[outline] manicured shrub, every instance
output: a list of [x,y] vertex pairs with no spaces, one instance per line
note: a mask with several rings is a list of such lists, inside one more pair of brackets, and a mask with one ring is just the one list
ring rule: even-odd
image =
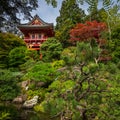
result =
[[42,54],[42,60],[45,62],[50,62],[54,60],[59,60],[60,59],[60,55],[62,51],[62,49],[63,49],[61,44],[57,39],[53,38],[50,38],[42,44],[40,53]]

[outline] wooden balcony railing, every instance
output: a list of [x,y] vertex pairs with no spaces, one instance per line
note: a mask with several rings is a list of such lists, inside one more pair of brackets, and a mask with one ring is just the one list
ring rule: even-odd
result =
[[24,38],[24,41],[27,42],[42,42],[47,40],[47,38],[43,38],[39,39],[37,38],[33,39],[29,38]]

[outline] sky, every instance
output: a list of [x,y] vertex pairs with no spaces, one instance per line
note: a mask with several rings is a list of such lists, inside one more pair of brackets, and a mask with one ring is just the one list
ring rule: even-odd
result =
[[48,5],[45,1],[46,0],[37,0],[39,1],[39,5],[38,9],[32,12],[32,16],[36,15],[36,14],[45,22],[49,23],[53,23],[55,26],[56,22],[56,18],[60,15],[59,12],[59,11],[61,7],[62,0],[58,0],[58,3],[56,8],[52,8],[54,7],[52,5]]
[[[57,0],[57,6],[55,9],[52,5],[48,5],[45,1],[46,0],[38,0],[39,2],[39,8],[38,6],[37,10],[35,10],[31,13],[34,18],[34,14],[35,16],[36,14],[45,22],[50,23],[54,23],[52,24],[56,25],[56,18],[60,15],[59,10],[61,9],[62,1],[64,0]],[[29,22],[25,20],[23,21],[22,19],[21,23],[26,23]],[[84,9],[86,9],[87,6],[86,5],[81,7]]]
[[[34,18],[34,14],[35,16],[36,14],[45,22],[50,23],[54,23],[52,24],[56,25],[56,18],[60,15],[59,10],[61,9],[61,5],[63,0],[57,0],[58,4],[57,2],[57,7],[55,8],[54,9],[52,5],[48,5],[45,1],[46,0],[38,0],[39,2],[39,8],[38,6],[37,10],[35,10],[31,13]],[[81,8],[86,11],[84,12],[87,14],[88,14],[87,11],[88,6],[89,5],[85,4],[82,6],[79,7]],[[25,23],[29,21],[23,21],[20,23]],[[102,7],[101,4],[101,2],[99,2],[99,6]]]

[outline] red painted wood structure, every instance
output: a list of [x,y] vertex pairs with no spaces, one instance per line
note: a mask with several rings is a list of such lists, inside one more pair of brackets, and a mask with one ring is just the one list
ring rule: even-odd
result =
[[48,37],[52,37],[54,36],[54,32],[53,25],[52,23],[47,23],[42,20],[38,15],[35,15],[33,19],[29,22],[28,23],[19,25],[18,27],[20,30],[24,35],[24,40],[28,49],[33,50],[40,50],[40,47],[43,42],[47,40]]

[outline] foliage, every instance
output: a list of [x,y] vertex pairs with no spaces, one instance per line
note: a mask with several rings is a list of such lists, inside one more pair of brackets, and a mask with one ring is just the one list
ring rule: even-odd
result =
[[26,61],[25,59],[25,55],[26,47],[17,47],[13,49],[9,52],[9,66],[12,67],[10,66],[14,67],[17,67],[22,64]]
[[33,51],[27,50],[27,48],[23,46],[19,47],[17,47],[13,49],[9,52],[9,66],[12,67],[18,67],[20,65],[25,63],[26,61],[31,59],[31,60],[35,61],[39,60],[39,53],[38,55],[37,51]]
[[24,0],[20,1],[8,0],[4,1],[0,1],[1,6],[1,10],[0,15],[1,17],[0,18],[1,24],[0,22],[0,27],[5,25],[6,23],[8,26],[6,30],[9,31],[9,26],[13,27],[14,25],[20,23],[20,19],[18,14],[22,14],[22,15],[24,19],[29,19],[31,18],[31,14],[32,10],[35,10],[38,6],[38,2],[37,0],[35,1]]
[[[119,74],[119,70],[115,64],[111,63],[106,64],[106,65],[102,63],[98,64],[92,62],[88,64],[87,65],[83,64],[80,64],[79,66],[68,68],[66,70],[62,71],[61,70],[62,74],[48,87],[48,91],[45,95],[44,101],[36,106],[35,105],[35,110],[44,112],[48,112],[51,116],[53,118],[57,116],[58,116],[62,119],[63,118],[67,118],[71,119],[76,120],[79,118],[80,120],[91,119],[89,120],[98,119],[103,120],[110,119],[110,120],[119,118],[119,98],[116,97],[119,93],[119,84],[118,86],[119,80],[119,76],[117,77],[115,76]],[[72,76],[70,81],[67,77],[66,78],[67,74]],[[116,69],[116,72],[113,73],[112,69]],[[112,107],[114,109],[109,109]],[[65,76],[64,78],[62,77]]]
[[48,3],[46,4],[50,4],[54,7],[57,7],[57,1],[55,0],[44,0]]
[[94,38],[98,40],[100,38],[100,34],[101,32],[106,30],[107,27],[106,24],[101,22],[102,23],[98,23],[97,21],[94,21],[90,22],[86,22],[85,24],[79,23],[70,31],[71,40],[76,41],[90,41],[92,37],[93,38]]
[[89,14],[85,17],[85,21],[94,21],[95,20],[99,22],[104,22],[108,23],[106,21],[108,16],[107,13],[104,8],[99,9],[101,10],[96,9],[98,10],[94,10]]
[[109,48],[113,58],[114,63],[115,62],[119,62],[120,57],[119,52],[120,54],[120,46],[119,48],[120,42],[120,33],[119,35],[120,28],[116,27],[118,28],[114,28],[111,36],[112,38],[112,39],[109,43]]
[[72,27],[73,28],[74,25],[79,22],[83,22],[84,20],[85,14],[83,10],[79,8],[78,4],[77,4],[76,0],[67,0],[62,2],[62,6],[60,11],[60,15],[61,16],[57,17],[56,22],[57,22],[56,27],[56,38],[62,43],[63,47],[65,47],[70,46],[69,37],[70,39],[69,35],[69,31]]
[[72,27],[73,28],[74,25],[73,24],[70,20],[67,20],[63,22],[65,23],[61,26],[62,27],[58,29],[60,30],[56,30],[56,32],[55,37],[59,40],[63,47],[64,48],[69,47],[67,46],[71,46],[71,42],[69,40],[70,36],[69,35],[69,31]]
[[28,60],[30,59],[34,61],[38,61],[39,59],[39,55],[38,51],[33,50],[29,50],[27,49],[25,53],[25,59]]
[[0,103],[0,120],[14,120],[20,117],[19,116],[20,112],[19,114],[17,108],[15,108],[15,106],[11,104],[7,103],[9,104]]
[[45,87],[44,89],[42,88],[36,89],[35,86],[32,90],[29,86],[29,90],[27,92],[28,97],[26,98],[30,99],[37,95],[38,95],[40,100],[38,101],[42,101],[45,97],[46,91]]
[[36,64],[29,69],[28,68],[28,72],[24,75],[23,79],[25,80],[29,80],[33,81],[31,80],[38,81],[39,81],[47,83],[51,83],[53,80],[54,82],[54,80],[56,77],[55,70],[51,65],[50,63],[38,62]]
[[60,80],[58,80],[54,81],[49,87],[48,90],[52,92],[48,93],[47,93],[43,102],[34,108],[38,111],[44,112],[48,112],[51,116],[52,117],[58,115],[60,112],[60,115],[62,111],[64,111],[66,104],[67,106],[67,101],[64,101],[66,100],[62,97],[70,97],[68,96],[67,96],[67,92],[72,91],[73,88],[75,84],[75,82],[71,80],[64,81],[64,82]]
[[[102,5],[105,10],[109,10],[114,4],[114,1],[112,0],[100,0],[102,1],[96,0],[77,0],[81,3],[79,4],[84,4],[85,1],[88,5],[89,3],[89,10],[91,11],[97,8],[98,8],[99,3],[101,2]],[[120,0],[116,1],[119,2],[119,1]],[[117,3],[116,2],[116,4],[117,4]]]
[[8,70],[0,70],[0,100],[11,100],[19,94],[20,92],[19,86],[17,84],[19,80],[19,77],[16,77],[19,75],[14,74]]
[[75,82],[71,80],[64,81],[64,82],[57,80],[55,81],[50,85],[48,89],[51,90],[56,90],[60,92],[59,94],[62,94],[68,91],[71,91],[75,85]]
[[85,61],[87,62],[91,60],[92,56],[92,52],[90,46],[90,44],[89,43],[79,42],[81,43],[77,43],[76,58],[75,56],[76,62],[77,63]]
[[10,119],[10,113],[9,113],[5,111],[1,113],[0,114],[0,120],[5,120]]
[[62,51],[62,45],[61,44],[57,39],[53,38],[50,38],[42,44],[41,48],[42,60],[46,62],[50,62],[54,60],[59,60],[60,59],[60,55]]
[[23,40],[16,36],[12,34],[8,33],[0,33],[0,68],[4,68],[8,67],[8,63],[9,59],[8,55],[11,50],[16,47],[20,46],[24,46],[25,45],[23,41]]
[[64,60],[56,60],[58,61],[54,61],[52,64],[52,68],[53,67],[56,69],[58,69],[64,66],[65,64]]
[[30,68],[31,70],[31,67],[35,65],[36,62],[32,59],[27,60],[24,64],[22,64],[19,66],[21,71],[24,72],[22,71],[27,72]]
[[50,113],[51,116],[53,116],[60,112],[62,111],[60,110],[63,110],[65,105],[65,101],[61,98],[56,98],[58,99],[53,100],[55,99],[50,99],[50,101],[46,104],[44,106],[45,111]]
[[75,56],[76,48],[74,47],[67,47],[69,48],[65,48],[62,52],[61,55],[61,59],[63,59],[64,60],[66,64],[71,65],[75,63]]
[[[82,23],[77,24],[75,28],[73,28],[70,32],[71,40],[72,42],[77,41],[82,42],[89,42],[89,44],[86,44],[86,48],[87,47],[86,49],[85,47],[83,48],[87,50],[83,50],[82,53],[80,52],[82,55],[83,57],[85,53],[86,54],[87,54],[89,58],[90,56],[95,60],[96,64],[98,61],[103,61],[111,59],[111,57],[106,55],[106,53],[108,53],[105,46],[107,45],[107,42],[105,38],[102,38],[101,33],[107,29],[107,28],[106,24],[101,22],[101,23],[96,22],[98,21],[93,21],[91,22],[87,22],[84,24],[80,24]],[[83,47],[80,45],[78,45],[77,49],[79,49]],[[80,51],[76,52],[79,53],[79,52]],[[81,43],[83,44],[85,43]],[[104,52],[105,51],[107,52]]]

